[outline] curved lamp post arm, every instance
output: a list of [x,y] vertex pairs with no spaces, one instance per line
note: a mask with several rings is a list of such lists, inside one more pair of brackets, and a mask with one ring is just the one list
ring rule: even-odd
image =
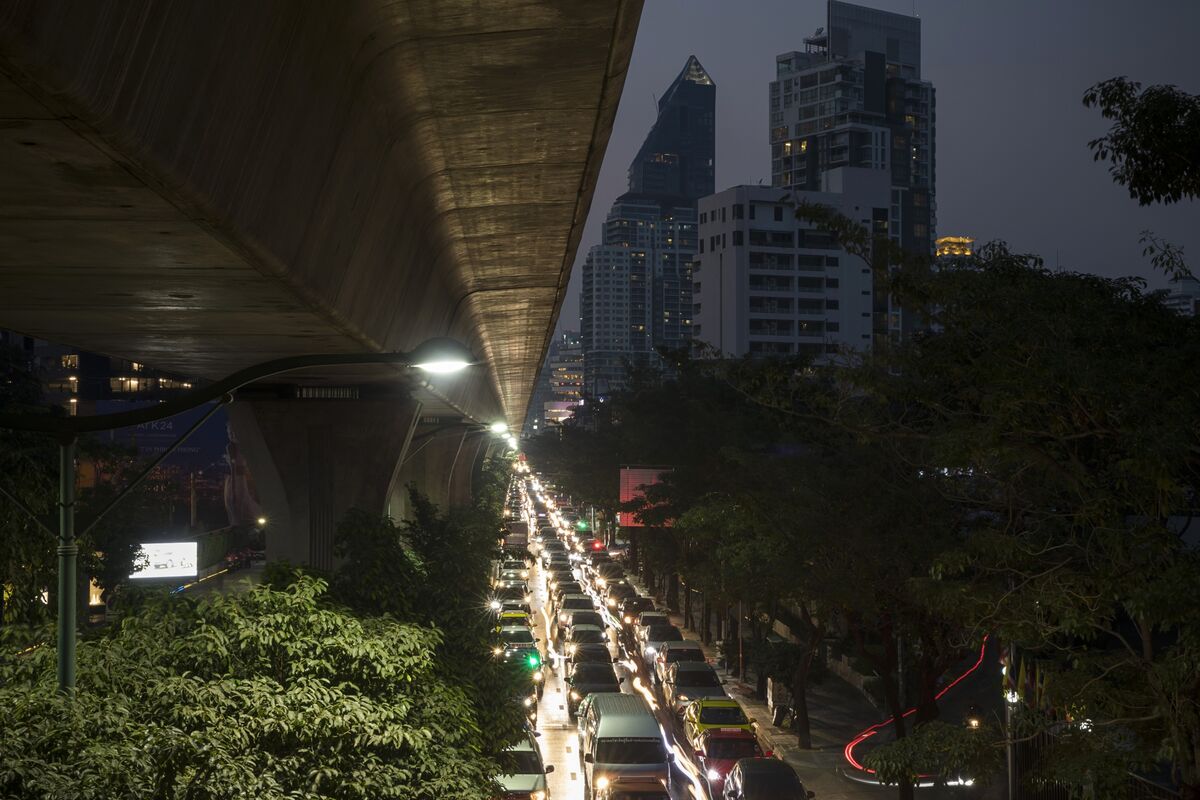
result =
[[45,414],[0,414],[0,428],[75,436],[81,433],[97,432],[147,423],[175,415],[214,400],[256,381],[279,374],[303,368],[374,364],[389,364],[412,365],[412,355],[404,352],[382,353],[315,354],[286,357],[269,361],[240,370],[223,379],[184,393],[172,399],[147,408],[109,414],[71,417],[62,417]]

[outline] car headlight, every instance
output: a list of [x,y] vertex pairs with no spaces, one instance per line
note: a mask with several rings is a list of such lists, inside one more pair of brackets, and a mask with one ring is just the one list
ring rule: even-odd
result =
[[603,588],[606,584],[606,580],[603,578],[597,578],[596,582],[598,587],[599,587]]
[[527,570],[522,570],[520,574],[522,578],[526,578],[526,580],[529,576],[529,571]]
[[501,610],[501,602],[494,600],[489,603],[490,608],[494,610]]
[[685,695],[679,695],[677,699],[681,702],[686,702],[690,699]]
[[604,790],[609,786],[610,782],[608,778],[604,776],[601,776],[596,779],[595,783],[597,790]]
[[648,646],[644,651],[647,656],[654,656],[656,652],[656,648]]
[[579,692],[573,689],[570,692],[570,698],[573,700],[578,701],[582,698]]
[[531,707],[535,701],[535,698],[530,697],[526,697],[523,702],[526,708]]
[[706,773],[707,778],[712,781],[720,780],[722,776],[713,768],[709,768]]
[[614,607],[615,608],[617,604],[615,598],[609,598],[607,601],[607,605],[610,607]]
[[491,650],[494,656],[500,656],[503,652],[503,648],[499,647],[495,647]]
[[567,614],[563,613],[559,613],[559,622],[564,624],[567,620]]
[[630,616],[624,616],[623,620],[625,624],[630,624],[632,621],[632,617]]
[[568,646],[566,651],[568,655],[574,655],[577,649],[577,645],[573,644]]
[[543,680],[544,676],[542,670],[536,670],[532,675],[532,677],[535,682],[539,682]]

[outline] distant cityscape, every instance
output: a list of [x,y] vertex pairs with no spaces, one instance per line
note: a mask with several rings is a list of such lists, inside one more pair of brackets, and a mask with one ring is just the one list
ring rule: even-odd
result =
[[[551,344],[530,407],[528,423],[534,432],[564,422],[584,398],[601,399],[625,386],[631,371],[650,368],[670,373],[658,352],[688,348],[698,355],[737,357],[807,356],[825,360],[847,351],[869,351],[882,340],[900,341],[918,325],[879,285],[871,265],[846,252],[832,235],[794,216],[799,202],[827,206],[909,250],[947,259],[971,255],[976,245],[971,235],[937,235],[935,86],[921,77],[921,21],[916,17],[830,0],[825,24],[802,41],[803,49],[777,54],[766,113],[765,144],[771,152],[771,185],[738,185],[715,190],[715,82],[694,54],[658,100],[658,117],[630,165],[627,191],[614,202],[603,224],[601,243],[590,247],[583,262],[579,330],[560,334]],[[1200,282],[1193,278],[1175,278],[1163,302],[1181,314],[1200,312]]]

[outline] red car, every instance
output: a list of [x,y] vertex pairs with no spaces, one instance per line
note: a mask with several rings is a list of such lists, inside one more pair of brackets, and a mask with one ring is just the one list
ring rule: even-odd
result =
[[720,797],[725,779],[736,762],[741,758],[770,757],[770,752],[764,753],[753,733],[739,728],[721,729],[707,730],[699,736],[695,753],[701,772],[705,778],[710,797]]

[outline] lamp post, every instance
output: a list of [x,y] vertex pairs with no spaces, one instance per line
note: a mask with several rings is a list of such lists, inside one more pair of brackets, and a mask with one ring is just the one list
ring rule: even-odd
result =
[[[75,530],[75,449],[79,434],[110,430],[157,421],[214,401],[216,405],[155,459],[101,510],[80,535],[84,535],[155,468],[205,422],[216,410],[232,401],[234,391],[258,380],[298,369],[349,365],[394,364],[438,374],[454,373],[478,362],[468,349],[454,339],[436,338],[424,342],[410,353],[405,352],[301,355],[272,360],[240,370],[221,380],[184,393],[174,399],[146,408],[103,415],[63,417],[46,414],[0,414],[0,428],[53,434],[59,439],[58,560],[57,676],[60,692],[71,694],[75,686],[77,536]],[[50,534],[54,535],[25,504],[1,487],[0,492]]]

